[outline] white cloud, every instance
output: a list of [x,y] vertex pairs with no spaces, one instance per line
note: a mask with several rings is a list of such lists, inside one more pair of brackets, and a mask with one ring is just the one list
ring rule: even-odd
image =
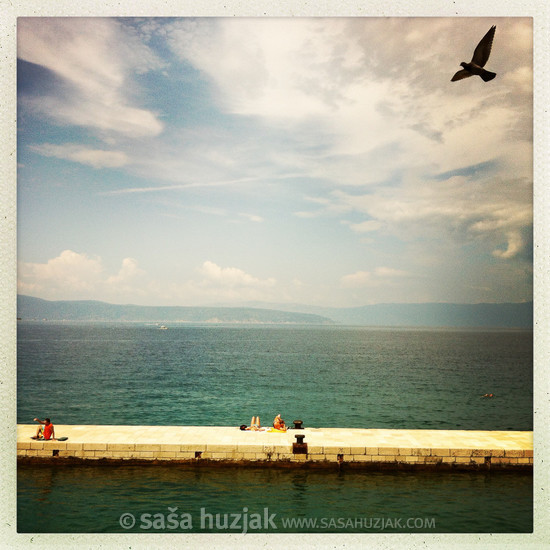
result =
[[346,222],[354,232],[361,233],[365,233],[372,232],[376,231],[382,227],[382,222],[375,220],[368,220],[358,223],[352,223]]
[[521,236],[518,232],[511,232],[507,234],[507,246],[506,250],[497,249],[493,251],[493,255],[498,258],[507,259],[514,257],[522,251],[525,245]]
[[409,277],[412,275],[408,271],[402,270],[386,267],[377,267],[374,272],[377,277],[398,278]]
[[205,261],[198,271],[200,278],[173,283],[152,279],[138,264],[137,260],[130,258],[124,258],[117,273],[109,274],[101,258],[69,250],[65,250],[58,256],[43,263],[20,262],[18,268],[18,293],[54,300],[71,300],[94,299],[115,303],[138,303],[156,305],[162,304],[177,305],[199,305],[227,301],[234,302],[254,300],[270,301],[281,295],[274,278],[261,279],[234,267],[221,267],[210,261]]
[[34,109],[63,125],[67,124],[84,126],[104,132],[134,137],[158,135],[164,127],[153,112],[133,104],[136,91],[132,85],[132,75],[162,66],[160,62],[144,44],[129,30],[114,19],[94,18],[18,18],[18,58],[44,67],[55,73],[66,85],[54,94],[48,93],[26,99]]
[[69,250],[65,250],[58,256],[43,263],[20,262],[18,268],[18,293],[23,294],[28,294],[54,300],[81,299],[96,299],[119,302],[129,296],[143,295],[139,278],[145,273],[138,266],[136,260],[129,258],[125,258],[119,271],[116,275],[108,275],[101,258]]
[[[414,176],[400,186],[380,186],[365,194],[351,194],[341,191],[335,191],[330,195],[335,204],[330,210],[336,208],[365,214],[370,219],[356,223],[346,222],[354,232],[377,230],[397,237],[406,243],[420,238],[432,241],[450,241],[463,246],[477,243],[480,247],[478,251],[484,254],[483,250],[495,251],[493,255],[502,259],[510,259],[521,253],[529,243],[520,236],[522,232],[527,231],[532,223],[532,186],[530,181],[522,179],[507,179],[501,175],[495,176],[490,167],[482,169],[482,175],[454,176],[440,180],[424,180]],[[508,239],[509,245],[505,252],[500,250],[502,239]]]
[[[397,274],[379,270],[363,271],[357,252],[369,254],[369,265],[393,265],[396,253],[416,274],[444,264],[457,273],[457,250],[462,250],[479,272],[498,264],[495,279],[502,282],[506,267],[529,254],[532,213],[531,20],[503,19],[417,18],[222,19],[198,18],[166,21],[23,19],[20,23],[20,57],[52,70],[63,83],[54,90],[21,98],[24,110],[32,100],[35,109],[63,125],[78,124],[93,129],[112,149],[86,145],[35,145],[36,152],[98,168],[122,168],[132,176],[104,195],[136,194],[133,205],[150,203],[167,208],[165,215],[176,216],[175,208],[207,212],[227,221],[248,220],[259,224],[267,215],[272,223],[254,226],[266,232],[293,211],[297,225],[324,228],[329,248],[344,234],[340,222],[351,229],[339,250],[343,271],[329,274],[334,282],[343,273],[342,285],[349,289],[374,286],[397,278]],[[332,292],[328,279],[307,280],[307,252],[288,272],[277,271],[277,280],[248,273],[271,273],[269,266],[246,262],[247,270],[205,262],[200,276],[185,275],[172,285],[153,281],[135,288],[168,301],[267,299],[283,297],[284,277],[305,280],[300,296],[315,295],[320,303]],[[451,83],[451,76],[493,22],[498,26],[489,68],[499,75],[488,84],[477,78]],[[184,104],[175,89],[180,83],[186,107],[201,106],[191,116],[159,117]],[[307,239],[322,233],[305,231],[296,236],[296,250],[315,250],[319,243]],[[166,92],[154,78],[142,79],[141,89],[135,74],[166,68]],[[154,43],[172,64],[164,66],[151,51]],[[185,79],[196,77],[189,64],[201,74],[187,92]],[[417,288],[414,296],[430,296],[433,288]],[[101,274],[100,280],[116,282],[117,274]],[[184,64],[165,52],[167,43]],[[224,261],[236,266],[229,247]],[[195,266],[205,258],[201,254],[188,261]],[[221,230],[213,217],[207,230]],[[517,268],[514,281],[527,280]],[[357,292],[356,304],[369,293]]]
[[[529,21],[499,19],[492,60],[499,74],[498,85],[484,83],[479,79],[455,83],[449,82],[463,55],[470,55],[488,23],[480,19],[464,26],[461,21],[448,18],[328,18],[324,19],[178,21],[171,26],[168,35],[174,51],[201,71],[216,85],[218,103],[229,112],[255,117],[274,127],[285,127],[301,146],[320,149],[314,154],[298,153],[296,166],[309,176],[327,179],[337,186],[362,186],[382,182],[407,171],[442,172],[483,162],[498,156],[518,157],[517,130],[530,124],[530,105],[524,100],[531,89],[528,66],[532,47]],[[277,157],[278,162],[295,162],[290,150],[287,155]],[[506,60],[517,62],[520,66],[507,65]],[[513,131],[513,139],[506,138]]]
[[117,275],[111,276],[106,280],[107,284],[115,286],[123,283],[125,284],[136,279],[138,277],[145,273],[142,269],[138,267],[138,264],[136,260],[132,258],[125,258],[122,263],[121,269],[119,271]]
[[42,297],[54,296],[64,292],[66,296],[74,296],[80,293],[86,294],[95,291],[101,283],[104,268],[100,259],[96,257],[92,257],[69,250],[65,250],[57,257],[49,260],[45,263],[19,263],[19,292],[23,294],[28,291],[43,292]]
[[395,279],[400,279],[413,276],[409,272],[392,268],[380,266],[371,271],[359,271],[341,277],[340,282],[341,286],[345,288],[363,288],[387,286],[391,286],[395,283]]
[[123,151],[111,151],[96,149],[91,149],[79,144],[66,144],[60,145],[50,144],[30,145],[30,149],[44,156],[52,157],[69,160],[90,166],[97,169],[102,168],[116,168],[124,166],[128,163],[128,157]]
[[200,272],[204,277],[203,281],[199,285],[209,287],[214,286],[235,288],[236,287],[267,288],[272,287],[276,284],[275,278],[260,279],[249,274],[238,268],[232,267],[223,268],[210,261],[206,261],[202,266]]
[[258,215],[255,214],[241,213],[239,215],[244,218],[245,218],[250,221],[256,223],[260,223],[264,221],[262,217]]
[[279,300],[284,301],[285,291],[278,284],[274,278],[262,279],[252,275],[239,268],[231,267],[221,267],[211,261],[206,261],[195,271],[200,276],[177,282],[163,282],[156,280],[151,280],[146,284],[147,295],[146,302],[157,305],[162,304],[197,306],[227,304],[234,303],[238,305],[251,301],[270,301]]
[[341,278],[341,282],[342,286],[349,288],[353,288],[364,287],[372,284],[372,273],[367,271],[358,271],[348,275],[346,275]]
[[[333,72],[333,46],[327,38],[327,31],[334,37],[342,27],[335,18],[329,22],[319,19],[294,20],[290,19],[238,20],[217,20],[206,21],[186,20],[176,22],[169,31],[170,43],[176,53],[192,63],[215,83],[219,91],[218,99],[230,112],[273,118],[281,117],[286,119],[301,118],[305,115],[324,113],[341,93],[340,82],[325,77],[328,71]],[[354,65],[357,54],[351,50],[338,57],[339,65]],[[340,40],[346,42],[346,34],[340,34]],[[349,43],[342,46],[350,50]]]

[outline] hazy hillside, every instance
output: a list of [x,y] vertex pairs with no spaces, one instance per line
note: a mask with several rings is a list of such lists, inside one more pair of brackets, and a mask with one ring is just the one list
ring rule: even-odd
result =
[[393,326],[397,325],[412,326],[479,327],[512,328],[533,328],[533,303],[503,304],[457,304],[427,303],[425,304],[379,304],[355,308],[329,310],[325,310],[322,314],[329,316],[336,322],[365,325],[382,325]]
[[18,296],[18,317],[25,320],[33,319],[64,320],[115,321],[251,323],[278,324],[334,324],[372,326],[480,327],[503,328],[533,328],[533,303],[475,304],[446,304],[438,303],[416,304],[380,304],[351,308],[325,308],[299,305],[250,303],[243,307],[163,307],[124,305],[117,305],[96,301],[51,301],[25,296]]
[[25,320],[37,319],[58,320],[103,321],[193,322],[197,323],[212,322],[229,323],[298,324],[333,324],[331,320],[316,314],[291,312],[257,308],[201,307],[162,307],[127,305],[117,305],[96,301],[49,301],[32,297],[19,295],[17,306],[18,318]]
[[428,303],[418,304],[378,304],[349,308],[330,308],[289,304],[247,303],[248,307],[271,307],[287,311],[298,311],[317,314],[331,319],[338,324],[370,326],[415,326],[440,327],[533,328],[533,302],[526,303],[474,304]]

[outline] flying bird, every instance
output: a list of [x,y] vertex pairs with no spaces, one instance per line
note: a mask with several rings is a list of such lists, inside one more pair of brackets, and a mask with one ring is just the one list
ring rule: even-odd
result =
[[472,59],[470,63],[461,62],[460,65],[464,68],[458,71],[452,78],[451,81],[457,81],[474,75],[478,75],[486,82],[491,80],[496,77],[496,73],[488,71],[483,68],[487,62],[490,54],[496,27],[497,26],[492,26],[476,47]]

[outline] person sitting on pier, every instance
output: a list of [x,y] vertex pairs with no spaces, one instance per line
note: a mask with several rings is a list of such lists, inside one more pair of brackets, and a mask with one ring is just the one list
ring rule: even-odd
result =
[[32,419],[42,425],[38,429],[36,435],[31,438],[36,439],[42,439],[46,440],[55,439],[55,434],[54,427],[49,417],[42,421],[37,418]]
[[284,420],[282,419],[280,414],[278,414],[275,418],[273,422],[273,427],[277,430],[282,431],[286,431],[286,426]]
[[261,427],[260,418],[259,416],[253,416],[251,420],[250,428],[243,424],[239,428],[244,431],[246,430],[249,431],[264,431],[267,429]]

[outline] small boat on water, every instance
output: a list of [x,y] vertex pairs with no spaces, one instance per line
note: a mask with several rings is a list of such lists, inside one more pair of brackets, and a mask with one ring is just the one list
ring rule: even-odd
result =
[[169,328],[164,325],[160,325],[162,326],[159,326],[159,330],[166,330]]

